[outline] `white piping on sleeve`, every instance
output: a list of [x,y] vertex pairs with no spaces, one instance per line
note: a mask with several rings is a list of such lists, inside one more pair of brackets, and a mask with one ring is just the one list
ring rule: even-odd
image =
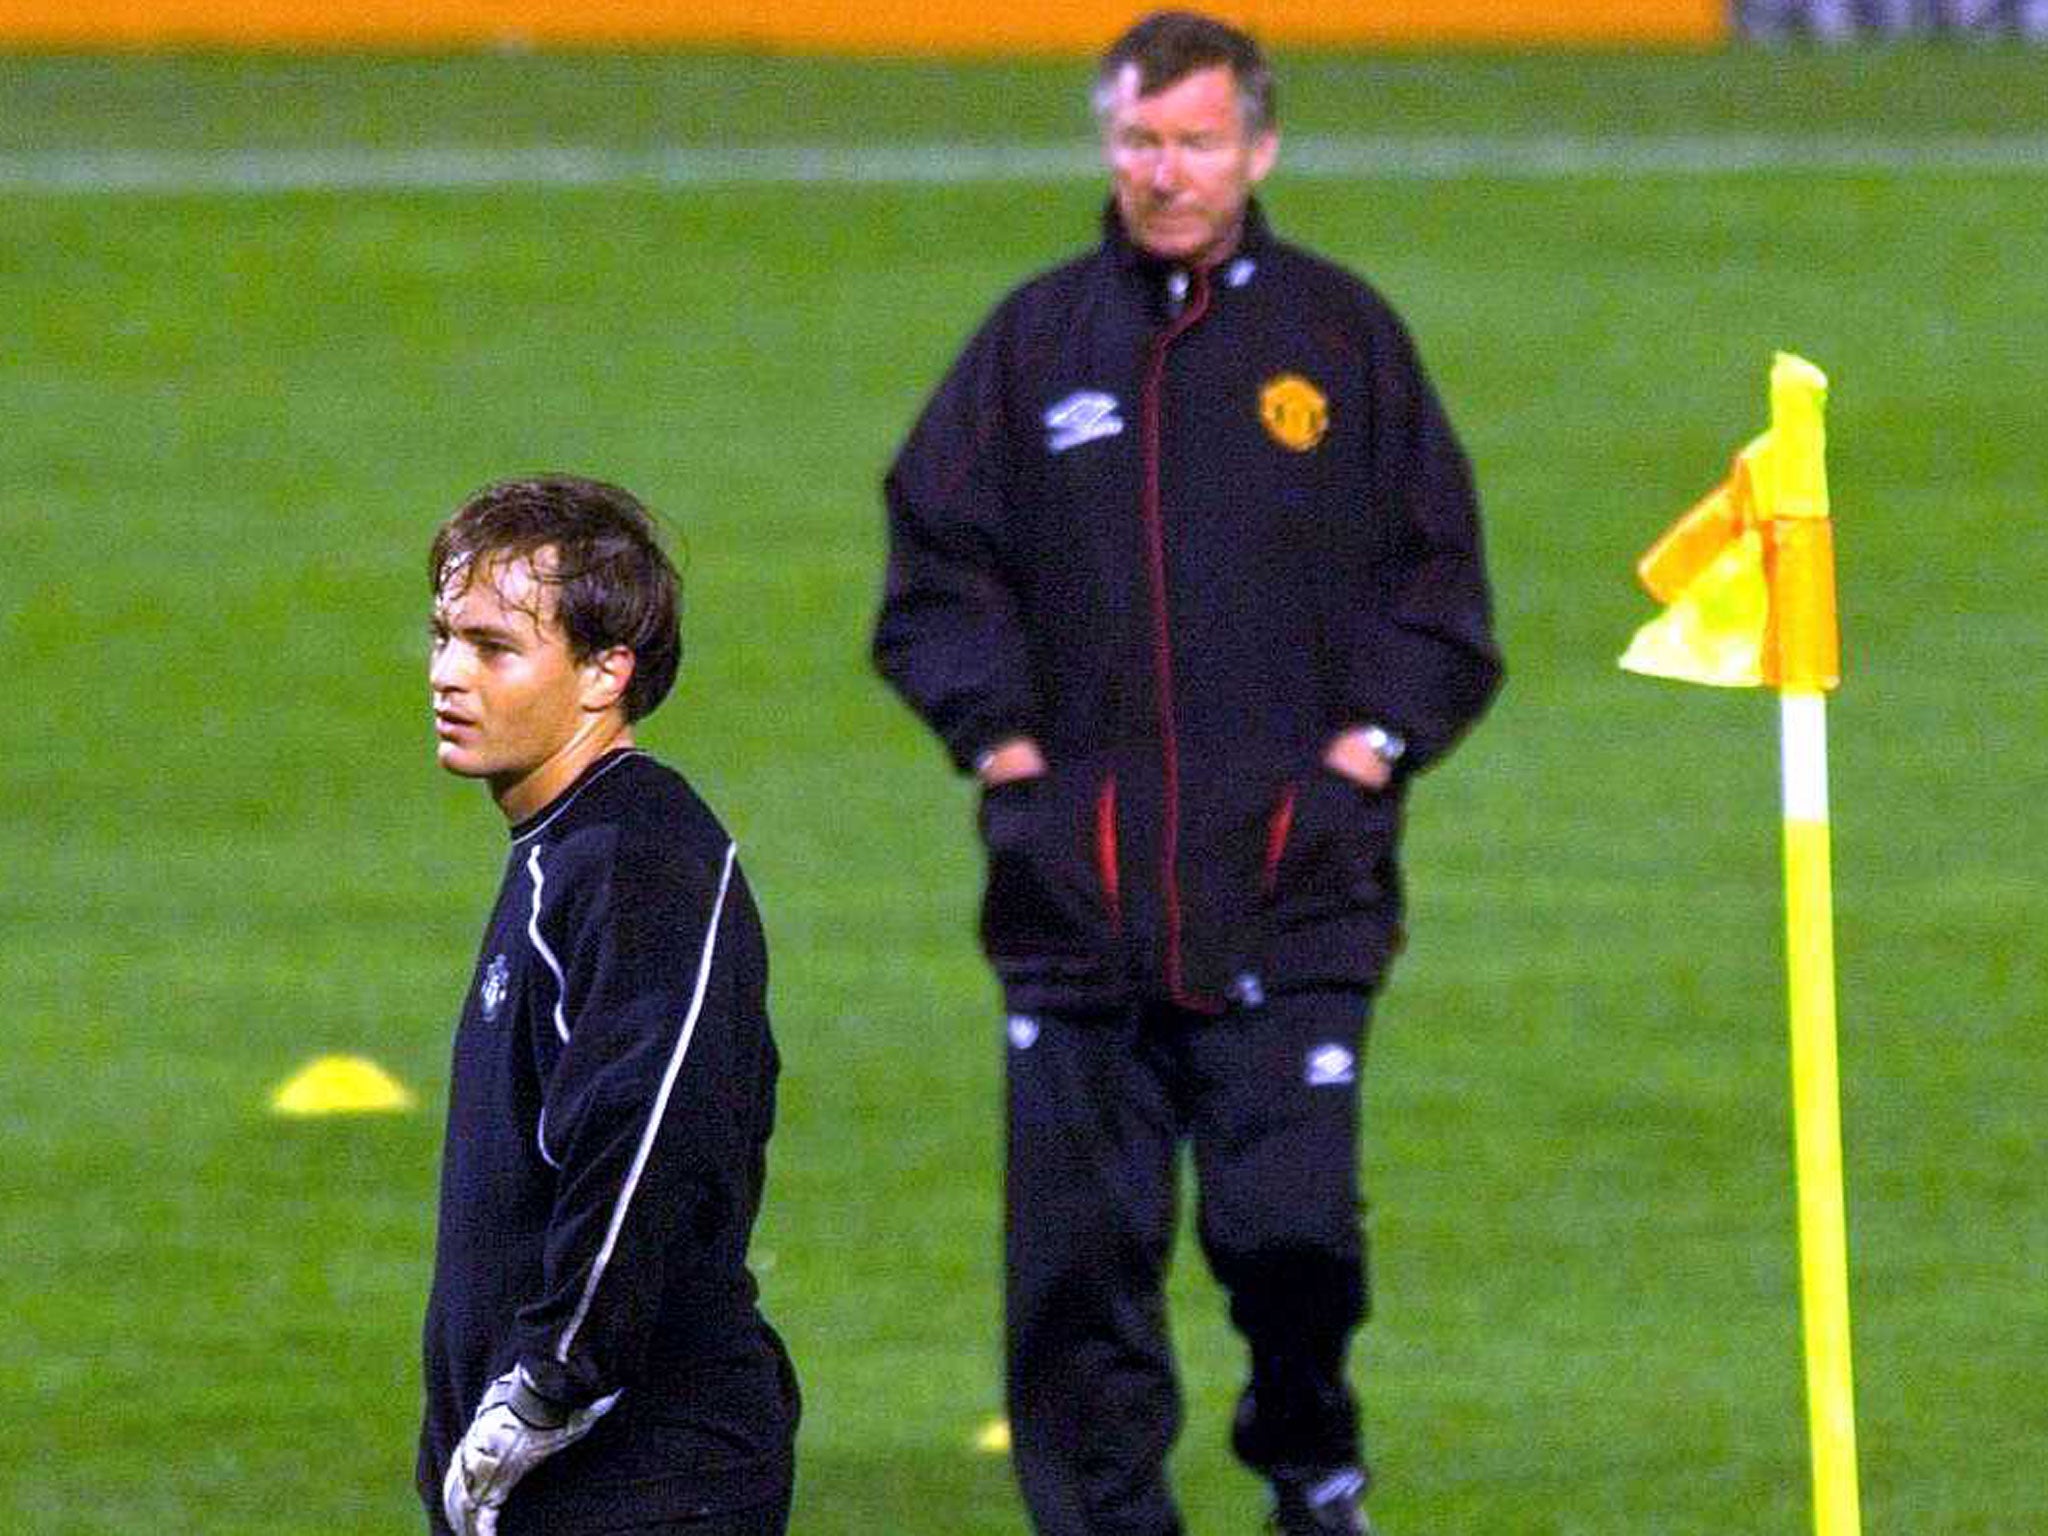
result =
[[[558,961],[540,933],[538,924],[542,902],[544,878],[539,861],[541,845],[537,844],[530,850],[527,866],[533,883],[532,908],[528,926],[529,939],[554,977],[557,993],[553,1014],[555,1029],[565,1043],[569,1037],[564,1008],[566,985],[563,971]],[[542,1160],[558,1172],[562,1164],[550,1153],[545,1138],[545,1105],[543,1105],[536,1124],[536,1145]]]
[[528,929],[529,938],[554,978],[557,990],[553,1013],[554,1026],[560,1039],[566,1043],[570,1037],[564,1010],[565,980],[561,965],[541,934],[539,924],[543,896],[544,878],[540,863],[541,845],[536,844],[530,851],[527,866],[532,882],[532,901]]
[[717,893],[706,931],[691,1001],[633,1161],[613,1211],[606,1235],[593,1264],[577,1307],[559,1340],[554,1354],[564,1364],[586,1318],[597,1289],[610,1260],[663,1119],[675,1083],[692,1040],[708,988],[719,927],[736,860],[737,842],[729,842]]

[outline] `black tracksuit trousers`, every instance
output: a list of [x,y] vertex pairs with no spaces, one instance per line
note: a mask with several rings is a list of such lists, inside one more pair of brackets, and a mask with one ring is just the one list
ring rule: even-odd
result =
[[1261,1473],[1361,1465],[1356,1405],[1343,1376],[1349,1338],[1368,1308],[1357,1170],[1358,1088],[1370,999],[1357,991],[1284,994],[1213,1017],[1155,1004],[1107,1014],[1016,1014],[1009,1019],[1007,1229],[1008,1390],[1016,1472],[1038,1536],[1177,1536],[1182,1527],[1165,1479],[1165,1458],[1179,1428],[1180,1402],[1166,1326],[1163,1286],[1175,1225],[1181,1144],[1192,1145],[1201,1245],[1251,1357],[1232,1437],[1237,1455]]

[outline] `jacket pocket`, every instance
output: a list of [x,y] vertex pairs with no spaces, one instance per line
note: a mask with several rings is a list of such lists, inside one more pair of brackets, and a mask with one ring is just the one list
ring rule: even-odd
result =
[[1320,764],[1282,788],[1269,819],[1264,870],[1264,891],[1269,912],[1277,927],[1293,927],[1367,910],[1393,911],[1399,906],[1395,848],[1399,816],[1398,796],[1365,787]]
[[1045,774],[984,790],[978,818],[987,858],[987,877],[981,913],[981,935],[985,950],[995,960],[1092,959],[1108,954],[1115,913],[1105,879],[1114,880],[1114,785],[1100,774],[1075,767],[1056,767]]

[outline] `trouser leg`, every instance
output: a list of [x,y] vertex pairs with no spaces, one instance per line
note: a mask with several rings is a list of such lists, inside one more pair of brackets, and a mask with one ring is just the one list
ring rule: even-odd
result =
[[1195,1035],[1192,1134],[1199,1190],[1201,1241],[1212,1270],[1229,1295],[1232,1320],[1248,1345],[1251,1368],[1232,1434],[1240,1458],[1264,1473],[1363,1465],[1356,1403],[1344,1375],[1350,1337],[1368,1310],[1366,1262],[1358,1177],[1358,1089],[1369,1007],[1365,993],[1324,991],[1280,996],[1199,1026]]
[[1165,1480],[1165,1459],[1179,1426],[1180,1406],[1165,1324],[1163,1278],[1172,1242],[1178,1126],[1169,1085],[1171,1063],[1136,1015],[1067,1016],[1012,1017],[1008,1063],[1007,1282],[1008,1389],[1015,1471],[1038,1536],[1178,1536],[1180,1526]]

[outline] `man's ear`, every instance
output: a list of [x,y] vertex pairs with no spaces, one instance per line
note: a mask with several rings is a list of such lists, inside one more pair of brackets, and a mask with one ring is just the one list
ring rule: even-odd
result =
[[1277,130],[1269,128],[1262,133],[1252,146],[1248,179],[1254,185],[1261,183],[1273,169],[1278,159],[1280,140]]
[[623,697],[635,672],[636,660],[634,652],[627,646],[614,646],[593,655],[580,664],[583,681],[581,704],[589,713],[598,714],[615,707],[623,707]]

